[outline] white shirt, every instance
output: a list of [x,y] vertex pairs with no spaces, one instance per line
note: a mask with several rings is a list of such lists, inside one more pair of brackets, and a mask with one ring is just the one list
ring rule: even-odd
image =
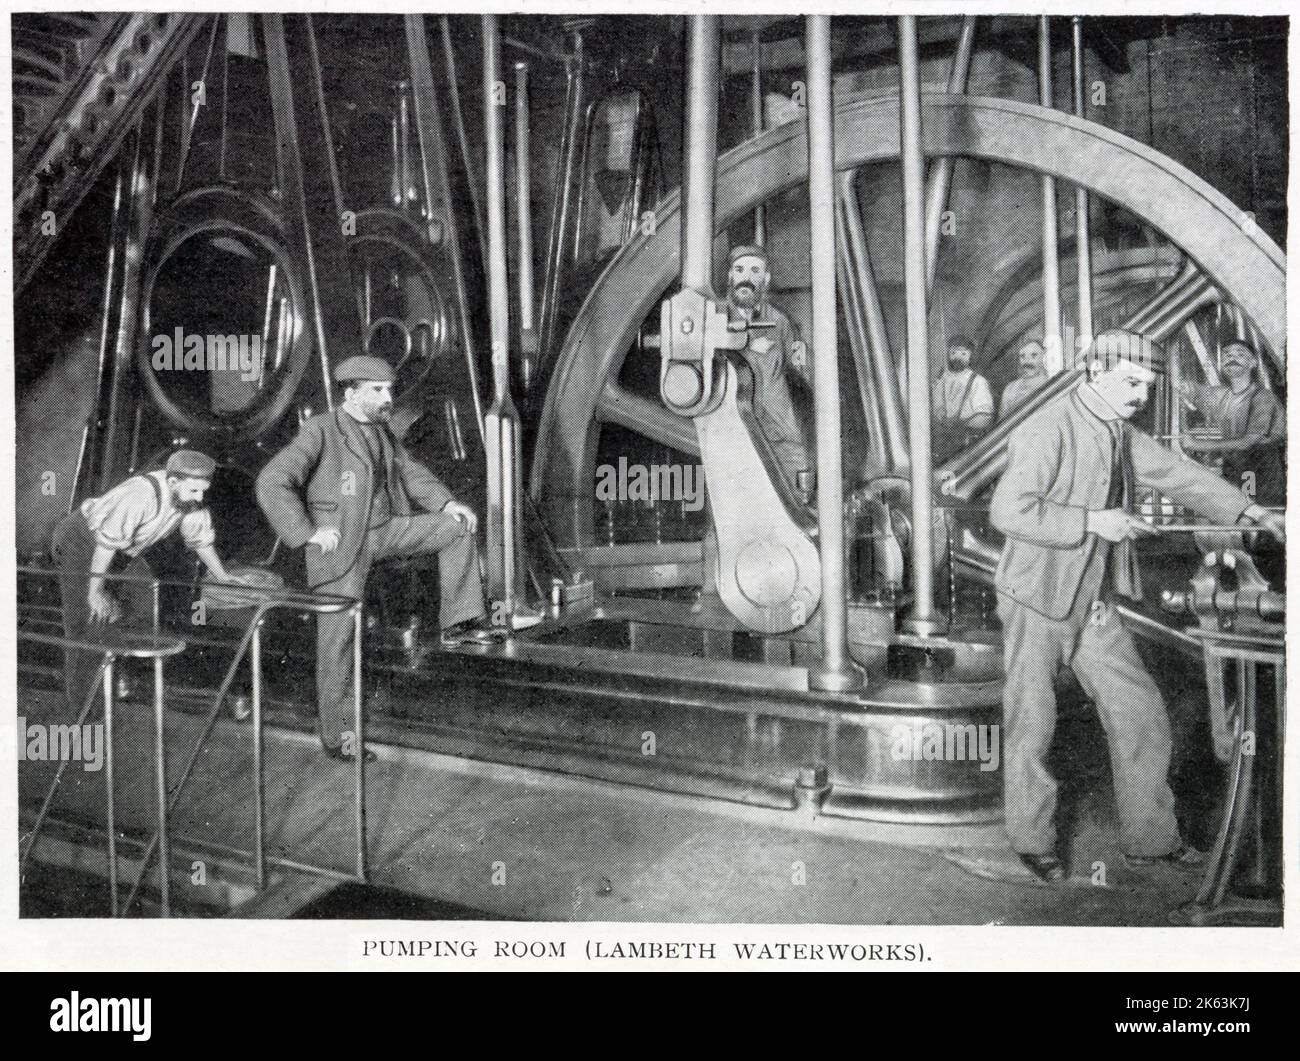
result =
[[[164,538],[179,525],[186,546],[194,550],[214,545],[215,536],[210,513],[206,508],[184,514],[174,507],[165,472],[161,470],[129,478],[100,497],[85,500],[79,508],[98,546],[117,551],[124,551],[134,558]],[[159,488],[156,492],[147,479],[153,479]]]
[[932,408],[935,419],[947,422],[968,422],[980,414],[993,415],[994,407],[991,391],[986,380],[969,367],[957,373],[947,369],[934,383],[932,390]]

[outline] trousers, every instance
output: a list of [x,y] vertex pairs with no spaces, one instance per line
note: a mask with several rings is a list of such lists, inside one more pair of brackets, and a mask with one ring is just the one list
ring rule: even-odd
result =
[[1000,594],[997,609],[1003,625],[1005,675],[1004,698],[1004,800],[1006,828],[1013,849],[1020,854],[1053,855],[1056,846],[1055,815],[1057,784],[1046,763],[1055,730],[1057,708],[1054,682],[1060,666],[1070,666],[1096,707],[1107,738],[1124,853],[1135,856],[1158,857],[1174,851],[1181,844],[1168,777],[1172,751],[1171,729],[1162,696],[1144,667],[1131,636],[1114,607],[1102,600],[1057,622]]
[[[60,522],[54,533],[52,555],[59,570],[64,635],[68,638],[88,642],[96,642],[104,628],[90,622],[87,598],[89,569],[96,545],[84,518],[75,510]],[[70,710],[79,713],[86,700],[102,659],[101,655],[90,650],[65,650],[64,680],[66,697]],[[143,619],[150,612],[148,588],[137,582],[106,579],[105,586],[119,602],[122,612],[119,624],[130,625]],[[153,578],[153,571],[143,557],[135,557],[124,564],[111,564],[110,573],[122,567],[121,573],[132,579]]]
[[[364,599],[365,586],[371,565],[378,560],[438,554],[440,593],[440,625],[444,629],[464,621],[484,617],[485,611],[475,538],[462,522],[444,513],[424,513],[411,516],[393,516],[388,523],[368,531],[353,568],[338,580],[314,587],[320,592]],[[342,745],[345,734],[354,733],[354,707],[351,693],[353,680],[354,620],[349,613],[317,614],[317,650],[316,673],[320,738],[330,746]]]

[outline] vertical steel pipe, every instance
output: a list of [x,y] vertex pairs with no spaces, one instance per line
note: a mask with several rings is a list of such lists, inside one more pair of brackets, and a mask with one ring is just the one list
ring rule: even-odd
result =
[[539,350],[542,358],[549,360],[558,348],[557,336],[560,295],[564,283],[566,259],[575,197],[574,186],[578,182],[585,131],[584,117],[586,113],[585,59],[582,34],[575,30],[573,34],[573,51],[566,65],[567,82],[564,124],[559,148],[560,170],[557,176],[555,197],[553,202],[540,310]]
[[160,656],[153,659],[154,702],[155,788],[159,842],[159,865],[160,911],[163,918],[170,918],[170,855],[168,831],[165,727],[164,664]]
[[354,806],[356,841],[356,876],[361,882],[367,879],[367,857],[365,803],[365,777],[364,772],[365,748],[363,720],[362,671],[363,604],[359,602],[353,607],[353,682],[354,720],[356,739],[354,767]]
[[899,16],[900,119],[903,184],[904,273],[906,297],[911,507],[911,567],[913,600],[903,628],[923,636],[941,632],[945,624],[935,610],[934,591],[930,369],[926,288],[924,188],[917,25],[915,16]]
[[[104,711],[104,728],[108,881],[110,896],[110,917],[119,916],[117,838],[115,811],[114,750],[114,728],[113,707],[115,668],[113,654],[107,653],[105,659],[102,681],[102,688]],[[146,871],[142,864],[141,875]]]
[[686,107],[686,137],[682,187],[681,287],[712,293],[712,245],[714,237],[714,192],[718,98],[719,16],[694,15],[689,18],[687,50],[688,76]]
[[[479,368],[474,329],[469,318],[469,303],[457,211],[454,207],[438,98],[435,90],[423,15],[409,13],[405,19],[408,58],[412,79],[413,100],[421,162],[421,174],[426,206],[432,212],[435,201],[443,203],[447,245],[449,249],[468,379],[480,438],[485,436],[484,416],[479,383]],[[448,65],[448,82],[454,94],[456,83],[455,69],[446,16],[442,21]],[[477,188],[471,172],[469,182],[474,198],[474,216],[478,240],[483,240],[477,202]],[[462,132],[464,126],[457,99],[453,94],[455,124]]]
[[[458,67],[448,16],[443,14],[440,18],[441,37],[449,101],[466,179],[477,241],[479,245],[481,261],[486,262],[487,250],[483,214],[479,193],[479,183],[468,139],[460,97]],[[408,20],[415,17],[420,20],[420,40],[424,42],[423,15],[408,15]],[[423,54],[427,60],[428,52],[426,44]]]
[[[926,195],[926,273],[927,291],[932,293],[937,267],[937,256],[942,224],[942,216],[947,206],[955,160],[953,156],[945,156],[932,164],[929,171]],[[976,24],[976,16],[964,16],[946,87],[949,94],[965,93],[968,82]]]
[[[1090,347],[1094,328],[1092,303],[1093,294],[1090,233],[1090,203],[1088,190],[1080,185],[1076,190],[1076,206],[1075,213],[1076,235],[1078,320],[1075,355]],[[1081,16],[1074,16],[1072,20],[1072,45],[1074,113],[1079,119],[1086,116],[1083,34]]]
[[819,667],[809,669],[809,682],[815,689],[840,690],[861,686],[864,676],[848,656],[847,607],[845,575],[841,408],[837,340],[836,256],[837,252],[834,156],[834,125],[829,15],[806,16],[806,52],[808,171],[811,231],[822,235],[811,248],[813,376],[816,432],[817,506],[821,568],[821,618],[822,659]]
[[530,388],[536,367],[536,343],[534,293],[534,257],[531,202],[531,171],[529,73],[529,64],[520,60],[515,65],[515,145],[518,246],[517,276],[518,280],[521,348],[521,384],[526,394]]
[[410,106],[408,94],[409,85],[404,81],[398,83],[398,148],[397,173],[400,189],[398,207],[403,210],[411,200],[413,191],[410,170]]
[[518,510],[514,486],[520,474],[518,415],[510,395],[509,378],[510,311],[506,235],[504,127],[505,85],[501,78],[499,25],[496,15],[483,15],[483,72],[484,130],[486,149],[486,204],[488,239],[488,274],[493,403],[485,419],[488,505],[486,562],[490,595],[504,603],[507,616],[514,614],[519,569]]
[[[761,45],[760,34],[757,30],[752,34],[751,47],[751,132],[755,138],[761,135],[764,127],[761,58]],[[754,243],[761,247],[766,245],[767,233],[766,206],[760,203],[754,210]]]
[[[1042,180],[1042,237],[1044,320],[1044,363],[1049,376],[1061,371],[1065,363],[1061,334],[1061,313],[1056,186],[1054,177],[1043,175]],[[1039,91],[1041,105],[1049,109],[1053,106],[1050,21],[1047,16],[1040,16],[1038,30]]]
[[262,701],[261,617],[255,619],[249,650],[252,690],[254,801],[255,862],[256,885],[259,891],[265,889],[265,794],[264,741]]

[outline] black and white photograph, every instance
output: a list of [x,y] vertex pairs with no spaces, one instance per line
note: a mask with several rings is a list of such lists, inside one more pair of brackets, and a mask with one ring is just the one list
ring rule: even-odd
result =
[[[568,958],[585,949],[574,923],[605,924],[587,959],[711,959],[708,927],[755,926],[727,959],[771,958],[772,926],[825,926],[857,962],[915,962],[916,931],[867,938],[861,926],[1162,929],[1172,952],[1194,954],[1206,928],[1283,928],[1284,882],[1298,864],[1284,775],[1290,21],[1282,9],[1088,6],[1000,12],[985,5],[596,10],[572,9],[14,11],[7,18],[12,166],[11,261],[15,724],[4,758],[17,799],[11,869],[22,930],[112,919],[449,923],[429,938],[456,958],[455,924],[561,923],[578,943],[498,957]],[[394,933],[363,942],[391,959]]]

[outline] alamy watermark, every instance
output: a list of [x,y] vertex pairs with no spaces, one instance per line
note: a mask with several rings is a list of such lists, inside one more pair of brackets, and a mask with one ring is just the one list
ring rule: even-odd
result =
[[617,466],[603,463],[595,471],[595,497],[597,501],[630,501],[655,502],[660,500],[681,502],[685,511],[698,511],[704,504],[705,480],[703,466],[667,464],[646,465],[629,462],[626,457],[620,457]]
[[896,725],[891,732],[891,757],[896,761],[913,761],[978,762],[980,772],[995,772],[1000,766],[1000,726],[996,724],[960,724],[917,721],[909,725]]
[[177,326],[172,334],[156,334],[151,341],[152,352],[151,363],[155,371],[219,371],[238,372],[245,382],[260,379],[263,367],[262,336],[255,334],[186,334],[181,326]]
[[18,762],[80,762],[84,772],[100,771],[103,767],[105,751],[104,727],[102,723],[74,724],[42,723],[30,723],[21,714],[17,718],[16,743],[16,758]]

